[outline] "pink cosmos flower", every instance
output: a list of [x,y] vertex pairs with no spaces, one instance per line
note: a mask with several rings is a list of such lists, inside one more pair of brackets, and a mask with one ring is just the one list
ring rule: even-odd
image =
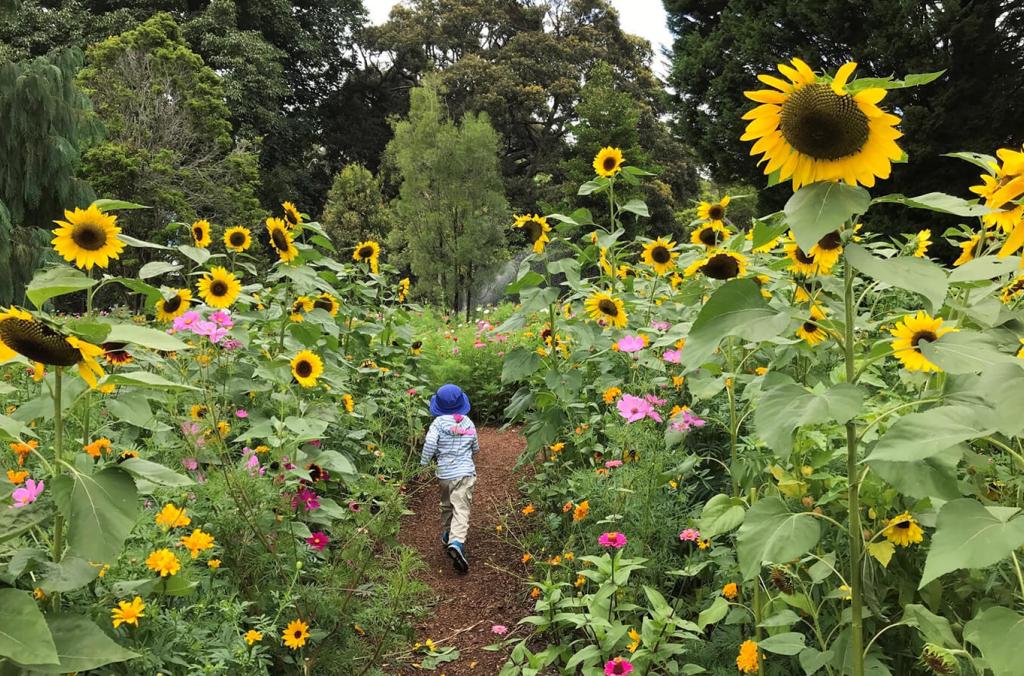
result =
[[255,454],[251,454],[246,462],[246,467],[250,469],[254,469],[260,467],[260,462],[258,456]]
[[613,659],[606,663],[604,672],[606,676],[619,676],[631,673],[634,669],[633,665],[626,659],[621,657],[616,657]]
[[631,423],[639,421],[646,417],[652,410],[650,403],[638,397],[624,393],[617,403],[617,407],[620,414],[627,422]]
[[668,350],[663,353],[662,357],[664,361],[669,363],[678,364],[681,362],[681,350]]
[[619,467],[623,465],[623,461],[619,460],[609,460],[604,465],[606,468],[611,469]]
[[619,549],[623,547],[627,544],[627,538],[623,533],[617,532],[605,532],[598,538],[599,544],[607,548],[612,548]]
[[473,347],[477,349],[486,347],[486,343],[478,340],[474,342]]
[[177,317],[173,321],[173,330],[176,331],[192,330],[193,325],[197,322],[201,320],[201,315],[196,311],[188,311]]
[[240,348],[243,344],[241,342],[235,339],[229,339],[224,341],[221,345],[223,349],[230,351]]
[[36,501],[44,490],[45,484],[43,481],[36,482],[34,479],[28,479],[25,483],[25,485],[14,490],[12,494],[12,498],[15,502],[9,508],[18,508],[26,506]]
[[219,326],[228,329],[233,328],[234,324],[230,313],[222,309],[216,311],[210,315],[210,319]]
[[679,535],[679,540],[685,542],[687,541],[694,542],[700,539],[700,531],[692,528],[685,528]]
[[220,327],[212,321],[201,320],[194,323],[192,327],[192,332],[197,335],[208,337],[210,341],[216,344],[220,342],[228,333],[227,329]]
[[410,396],[416,396],[418,392],[415,388],[411,388],[406,390],[406,394]]
[[678,432],[687,432],[694,427],[703,427],[706,423],[706,421],[692,413],[689,409],[685,409],[678,414],[671,424],[671,430]]
[[197,470],[199,465],[197,458],[187,457],[182,459],[182,463],[185,469],[189,471],[193,471]]
[[639,351],[645,347],[645,342],[641,336],[625,336],[616,343],[618,351],[625,353],[631,353]]
[[453,347],[452,350],[452,354],[459,354],[459,348],[457,347]]
[[322,440],[318,439],[314,439],[307,442],[312,446],[318,448],[322,447]]
[[664,406],[667,400],[659,398],[652,394],[645,395],[645,400],[653,406]]
[[499,624],[494,624],[491,629],[492,633],[499,636],[507,634],[508,630],[507,626]]
[[235,413],[236,417],[240,419],[244,419],[248,417],[248,413],[246,409],[237,409]]
[[666,331],[672,327],[671,323],[663,321],[657,320],[652,320],[651,325],[655,330]]
[[324,533],[319,531],[312,533],[311,537],[305,539],[306,543],[314,550],[320,552],[329,544],[330,540],[328,536]]
[[300,505],[308,512],[321,507],[317,495],[311,490],[307,488],[302,488],[292,497],[291,504],[293,510],[297,510]]

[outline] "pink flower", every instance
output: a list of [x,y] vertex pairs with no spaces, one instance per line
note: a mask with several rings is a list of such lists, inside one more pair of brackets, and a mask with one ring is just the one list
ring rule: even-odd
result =
[[197,322],[201,320],[201,315],[196,311],[189,311],[173,319],[173,327],[174,331],[192,330],[193,325]]
[[499,624],[492,625],[491,630],[493,634],[501,636],[507,634],[508,630],[507,626]]
[[318,448],[322,447],[322,440],[318,439],[314,439],[307,442],[312,446]]
[[243,409],[237,409],[235,413],[236,417],[240,419],[244,419],[248,417],[248,413],[247,410]]
[[631,353],[639,351],[645,347],[645,342],[643,338],[639,336],[626,336],[619,340],[616,344],[618,351],[625,353]]
[[638,397],[624,393],[617,403],[617,407],[620,414],[627,422],[631,423],[639,421],[646,417],[652,409],[650,403]]
[[411,388],[406,390],[406,394],[410,396],[416,396],[418,392],[415,388]]
[[260,462],[258,456],[254,454],[251,454],[246,462],[246,467],[252,469],[260,467]]
[[305,539],[306,543],[314,550],[320,552],[329,544],[330,540],[326,534],[320,531],[312,533],[311,537]]
[[301,488],[293,497],[291,503],[293,510],[297,509],[300,505],[308,512],[321,507],[317,495],[311,490],[307,488]]
[[222,343],[222,348],[229,351],[237,349],[241,347],[242,343],[235,339],[228,339]]
[[664,352],[662,356],[663,360],[669,363],[678,364],[681,362],[681,350],[669,350]]
[[486,343],[478,340],[474,342],[473,347],[478,349],[486,347]]
[[678,432],[687,432],[694,427],[703,427],[706,423],[706,421],[692,413],[689,409],[683,409],[675,418],[671,424],[671,430]]
[[453,347],[452,350],[452,354],[459,354],[459,348],[457,347]]
[[12,494],[12,498],[15,502],[9,508],[18,508],[26,506],[36,501],[44,490],[45,484],[43,481],[36,482],[34,479],[28,479],[23,486],[14,490]]
[[600,536],[598,540],[601,545],[607,548],[612,548],[619,549],[623,547],[627,544],[627,538],[623,533],[617,532],[605,532]]
[[667,403],[665,399],[661,399],[652,394],[645,395],[645,400],[653,406],[663,406]]
[[692,528],[688,528],[679,533],[679,541],[689,541],[694,542],[700,539],[700,531]]
[[211,314],[210,319],[219,326],[228,329],[233,328],[234,325],[233,320],[229,312],[221,309]]
[[606,663],[604,672],[606,676],[619,676],[631,673],[634,669],[633,665],[626,659],[621,657],[616,657],[613,659]]
[[609,460],[604,465],[606,468],[611,469],[616,468],[623,465],[623,461],[619,460]]
[[351,501],[348,503],[348,507],[351,512],[361,512],[361,507],[357,501]]
[[190,471],[194,471],[198,469],[199,464],[197,458],[187,457],[182,459],[182,463],[186,470]]
[[657,320],[652,320],[651,325],[655,330],[663,331],[667,331],[672,325],[668,322]]
[[197,321],[192,328],[194,334],[208,337],[211,342],[218,343],[228,334],[228,329],[220,327],[212,321]]

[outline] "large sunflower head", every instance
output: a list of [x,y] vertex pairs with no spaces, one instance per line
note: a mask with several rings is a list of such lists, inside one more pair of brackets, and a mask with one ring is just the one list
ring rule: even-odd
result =
[[379,272],[379,265],[380,245],[376,241],[368,240],[368,241],[358,243],[353,251],[353,259],[357,262],[368,262],[371,270],[375,274]]
[[596,291],[585,301],[584,306],[592,320],[603,323],[606,328],[624,328],[627,324],[628,320],[623,301],[615,297],[611,293],[603,291]]
[[293,358],[290,363],[292,373],[296,381],[303,387],[309,388],[315,386],[318,378],[323,374],[323,362],[319,356],[309,350],[304,350],[296,354]]
[[118,236],[122,230],[116,225],[116,216],[112,214],[105,214],[94,204],[83,210],[77,207],[72,211],[65,210],[65,221],[55,221],[59,227],[51,231],[55,236],[51,243],[58,254],[79,268],[91,269],[95,266],[102,268],[108,267],[109,261],[118,259],[124,248],[124,243]]
[[958,267],[976,258],[981,253],[979,249],[981,242],[981,235],[976,233],[966,240],[960,243],[961,253],[959,257],[954,261],[953,265]]
[[715,221],[720,222],[725,219],[726,208],[731,201],[731,197],[727,195],[716,202],[709,202],[703,201],[699,203],[697,210],[698,218],[707,221]]
[[1024,275],[1018,275],[1000,290],[1000,298],[1004,304],[1010,304],[1023,295],[1024,295]]
[[155,305],[156,317],[159,321],[168,322],[183,314],[189,309],[192,298],[192,293],[190,289],[175,289],[172,296],[159,299]]
[[127,344],[122,342],[109,342],[101,344],[104,351],[103,355],[106,362],[111,365],[126,365],[132,363],[133,357],[131,353],[125,349]]
[[535,253],[543,253],[545,246],[550,240],[547,234],[552,230],[545,217],[535,214],[527,214],[520,216],[516,216],[513,227],[525,230],[529,236]]
[[732,234],[722,221],[718,220],[711,220],[699,224],[691,233],[690,239],[691,243],[703,246],[709,249],[717,248]]
[[229,250],[237,253],[246,251],[251,246],[251,234],[249,229],[241,226],[236,226],[226,230],[223,236],[223,240],[225,247]]
[[337,315],[340,306],[338,301],[331,293],[323,292],[313,300],[313,307],[327,311],[332,317]]
[[653,268],[658,275],[664,275],[675,268],[675,261],[679,254],[678,252],[674,251],[675,243],[669,239],[659,237],[658,239],[645,244],[642,256],[643,263]]
[[761,154],[765,174],[778,173],[779,182],[792,179],[794,191],[803,185],[819,181],[843,181],[852,185],[861,184],[871,188],[877,178],[889,178],[892,162],[904,156],[896,141],[902,134],[895,128],[901,119],[876,106],[887,95],[883,88],[866,88],[851,94],[847,90],[847,83],[857,65],[851,62],[844,64],[831,81],[821,81],[804,61],[794,57],[791,65],[779,64],[779,70],[789,81],[763,74],[757,78],[773,89],[744,92],[745,96],[760,104],[742,117],[750,122],[740,140],[756,141],[750,154]]
[[284,219],[290,229],[294,229],[303,222],[302,214],[301,214],[293,203],[289,201],[285,201],[282,205],[284,215]]
[[924,229],[915,234],[911,241],[914,246],[913,256],[921,258],[926,257],[929,248],[932,242],[930,229]]
[[190,226],[190,230],[195,247],[206,248],[212,243],[211,230],[211,225],[206,219],[196,221]]
[[923,531],[914,517],[907,511],[888,520],[886,526],[882,532],[883,536],[892,543],[902,547],[906,547],[923,541]]
[[684,276],[689,277],[699,273],[709,278],[719,280],[728,280],[744,276],[746,272],[747,261],[746,257],[737,252],[722,250],[713,250],[705,257],[699,259],[686,268]]
[[226,308],[231,306],[237,298],[241,290],[241,283],[235,275],[223,267],[218,266],[213,268],[198,281],[198,291],[200,296],[207,305],[216,308]]
[[818,241],[808,252],[816,263],[820,274],[826,275],[830,273],[832,269],[838,261],[843,251],[842,237],[839,231],[834,231],[827,234]]
[[829,336],[820,323],[825,317],[824,311],[815,305],[812,305],[809,318],[800,324],[795,334],[804,340],[809,344],[814,346],[822,342]]
[[791,233],[784,246],[784,251],[791,262],[788,268],[788,270],[802,277],[811,277],[817,275],[820,270],[819,262],[814,255],[803,251],[795,241]]
[[293,303],[291,308],[290,317],[291,321],[298,322],[304,321],[304,315],[312,311],[314,307],[314,301],[312,298],[305,296],[299,296]]
[[944,335],[958,329],[943,325],[943,320],[937,317],[933,317],[920,310],[916,315],[907,315],[889,331],[895,337],[891,345],[896,357],[908,371],[940,372],[942,369],[926,358],[920,348],[920,344],[935,342]]
[[593,161],[593,167],[597,175],[601,177],[613,177],[620,171],[625,159],[620,149],[612,147],[604,147],[598,153]]
[[93,388],[97,387],[99,377],[103,377],[104,371],[96,359],[104,353],[104,349],[73,336],[67,336],[38,321],[28,312],[13,307],[0,313],[0,362],[8,361],[18,353],[39,364],[62,366],[78,365],[80,376]]
[[293,238],[291,233],[282,219],[276,218],[267,218],[266,223],[269,247],[277,253],[281,261],[288,263],[294,260],[298,255],[298,251],[293,242]]
[[984,198],[986,206],[995,209],[1000,209],[1008,203],[1021,197],[1024,193],[1024,148],[1020,151],[1008,148],[1000,148],[996,153],[998,159],[996,163],[991,165],[990,173],[981,175],[982,184],[973,186],[969,190]]

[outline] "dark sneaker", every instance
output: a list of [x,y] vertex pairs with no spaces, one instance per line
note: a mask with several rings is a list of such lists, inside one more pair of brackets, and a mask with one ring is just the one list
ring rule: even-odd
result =
[[469,569],[468,561],[465,555],[463,543],[456,541],[452,541],[448,546],[446,551],[448,555],[453,561],[454,568],[460,573],[466,574]]
[[441,535],[442,548],[447,549],[449,542],[449,531],[443,531]]

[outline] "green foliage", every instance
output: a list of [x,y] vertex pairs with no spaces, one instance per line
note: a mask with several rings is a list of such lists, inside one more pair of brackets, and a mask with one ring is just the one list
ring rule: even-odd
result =
[[391,229],[390,211],[384,201],[380,180],[359,163],[353,163],[345,166],[334,178],[320,221],[338,251],[346,251],[364,240],[386,241]]

